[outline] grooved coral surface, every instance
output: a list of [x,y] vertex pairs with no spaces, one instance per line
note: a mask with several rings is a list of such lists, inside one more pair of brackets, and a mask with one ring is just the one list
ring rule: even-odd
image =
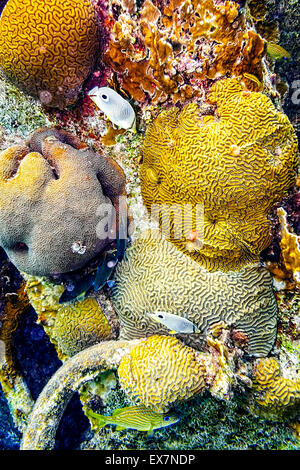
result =
[[[122,338],[129,339],[157,334],[169,334],[168,329],[148,317],[147,312],[164,311],[182,316],[193,322],[200,330],[202,334],[209,334],[210,330],[221,322],[231,325],[245,333],[248,339],[247,349],[251,354],[266,355],[272,347],[276,338],[277,307],[276,300],[272,290],[272,278],[266,269],[257,265],[250,265],[238,271],[223,272],[219,271],[214,273],[206,271],[190,258],[184,255],[155,231],[145,231],[126,251],[124,260],[117,266],[112,298],[113,304],[120,321]],[[197,339],[197,334],[188,336]]]
[[25,91],[39,98],[44,105],[62,108],[73,103],[76,99],[83,82],[92,70],[99,45],[99,33],[96,16],[92,3],[88,0],[42,0],[8,0],[0,19],[0,65],[8,78],[12,80]]
[[118,368],[118,373],[121,386],[132,399],[158,412],[162,412],[166,411],[177,402],[188,398],[203,391],[205,387],[205,379],[206,371],[204,366],[193,349],[183,345],[180,341],[175,338],[154,335],[138,345],[127,355],[123,357]]
[[89,297],[83,300],[61,306],[57,313],[53,329],[53,336],[62,352],[68,356],[72,356],[78,352],[101,341],[112,339],[113,336],[111,328],[96,299]]
[[[297,160],[297,141],[293,128],[284,114],[276,110],[270,99],[260,92],[245,92],[237,79],[224,79],[214,84],[209,95],[210,102],[217,106],[214,115],[201,116],[195,103],[187,104],[180,112],[176,107],[162,112],[148,128],[143,149],[143,160],[140,170],[142,196],[148,211],[153,211],[155,205],[159,205],[161,226],[168,225],[169,212],[162,207],[176,205],[179,212],[170,215],[171,226],[170,239],[179,249],[210,270],[238,269],[251,260],[257,260],[260,252],[268,246],[272,238],[268,214],[272,205],[283,197],[294,182]],[[204,220],[199,222],[204,238],[199,237],[198,243],[190,239],[190,231],[199,227],[195,216],[197,207],[204,208]],[[192,223],[188,224],[178,233],[185,208],[190,203],[194,211]]]
[[0,153],[0,244],[5,250],[8,256],[18,269],[28,274],[41,276],[72,271],[83,266],[110,243],[107,233],[96,233],[101,219],[105,217],[104,208],[108,214],[104,220],[109,231],[114,227],[115,220],[112,205],[118,210],[118,197],[124,193],[125,181],[123,171],[114,161],[92,151],[71,134],[52,128],[43,128],[36,131],[29,139],[26,145],[13,146]]
[[273,358],[262,358],[256,364],[254,370],[254,388],[256,395],[256,401],[262,409],[280,414],[286,412],[291,408],[297,407],[299,411],[300,401],[300,378],[296,380],[292,380],[282,377],[280,373],[280,368],[278,362]]

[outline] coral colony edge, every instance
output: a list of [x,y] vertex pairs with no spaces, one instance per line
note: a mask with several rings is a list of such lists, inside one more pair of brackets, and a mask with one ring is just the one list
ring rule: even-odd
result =
[[0,450],[286,450],[300,450],[300,184],[298,142],[300,133],[299,8],[295,0],[245,0],[8,0],[1,3],[0,15]]

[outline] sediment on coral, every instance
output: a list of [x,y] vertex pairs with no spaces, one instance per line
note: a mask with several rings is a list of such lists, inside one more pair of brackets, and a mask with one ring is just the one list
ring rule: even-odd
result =
[[0,18],[0,65],[6,76],[26,92],[38,98],[44,105],[62,108],[75,102],[84,81],[92,70],[99,51],[99,45],[100,33],[95,10],[90,0],[81,0],[76,3],[76,7],[72,2],[61,0],[44,0],[42,4],[35,0],[8,0]]
[[210,271],[238,269],[251,261],[258,261],[260,252],[271,243],[271,225],[268,217],[271,207],[283,197],[295,182],[297,163],[297,140],[293,129],[286,116],[275,109],[270,99],[261,93],[245,91],[236,79],[219,80],[211,89],[209,101],[217,106],[214,116],[199,116],[199,108],[193,103],[186,105],[182,111],[175,108],[162,112],[147,129],[142,154],[142,163],[140,169],[142,196],[149,213],[159,221],[162,230],[175,246]]
[[157,334],[168,334],[169,330],[149,317],[146,312],[165,311],[187,318],[199,328],[201,335],[193,334],[183,336],[184,340],[197,345],[220,323],[232,325],[246,335],[245,350],[251,354],[266,355],[272,349],[276,336],[277,312],[276,300],[272,288],[272,278],[268,271],[260,265],[249,265],[237,271],[221,272],[208,272],[197,263],[178,250],[157,231],[144,231],[126,251],[123,261],[117,266],[112,293],[112,301],[120,322],[120,338],[129,339]]

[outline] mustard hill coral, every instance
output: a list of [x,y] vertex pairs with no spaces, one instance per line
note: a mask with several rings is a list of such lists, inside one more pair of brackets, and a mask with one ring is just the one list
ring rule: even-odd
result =
[[42,2],[35,0],[8,0],[0,19],[0,65],[7,77],[12,80],[22,89],[32,95],[39,98],[42,103],[48,106],[63,107],[71,104],[75,101],[84,81],[93,68],[99,47],[99,41],[100,37],[95,10],[89,0],[81,0],[74,2],[67,0],[46,0]]
[[168,101],[186,103],[187,100],[199,98],[204,92],[209,80],[219,78],[228,73],[232,76],[242,76],[244,72],[252,73],[262,79],[263,66],[262,61],[265,51],[265,42],[254,29],[247,26],[244,12],[239,11],[238,3],[230,1],[219,3],[212,0],[172,0],[161,2],[146,0],[139,11],[137,17],[133,17],[132,11],[129,13],[123,8],[113,26],[110,41],[104,55],[104,60],[116,73],[121,86],[137,100],[141,102],[151,99],[152,105]]
[[285,378],[280,375],[280,367],[277,361],[273,358],[262,358],[257,361],[254,367],[253,373],[255,398],[256,402],[263,412],[273,414],[278,416],[288,414],[298,409],[299,411],[300,403],[300,379],[296,380],[292,380]]
[[300,287],[300,237],[291,231],[292,230],[287,220],[287,213],[282,207],[277,210],[281,226],[280,230],[281,232],[281,238],[280,242],[281,252],[283,263],[285,269],[295,281],[298,287]]
[[158,412],[168,411],[170,407],[178,402],[189,398],[194,395],[202,392],[206,386],[205,380],[206,374],[205,364],[201,362],[199,354],[193,349],[182,344],[178,339],[167,336],[160,336],[156,335],[149,338],[132,349],[131,353],[123,357],[118,368],[118,374],[121,386],[124,390],[135,402],[140,403]]
[[[198,106],[192,102],[179,111],[177,107],[162,112],[147,129],[143,150],[143,159],[140,171],[142,195],[148,211],[154,213],[154,206],[158,205],[160,225],[170,239],[179,249],[209,270],[226,270],[239,268],[250,261],[257,260],[261,251],[267,247],[271,240],[270,222],[267,217],[272,205],[283,197],[294,182],[297,159],[297,141],[293,128],[285,115],[275,109],[270,99],[261,93],[243,91],[242,86],[236,79],[219,80],[212,86],[209,99],[217,108],[214,115],[200,117]],[[204,239],[194,240],[190,233],[197,232],[197,210],[199,206],[204,208]],[[191,222],[181,229],[184,209],[190,203],[192,208]],[[170,225],[170,236],[167,231]]]
[[[25,146],[13,146],[0,153],[0,244],[5,250],[10,259],[20,270],[32,275],[46,275],[71,271],[80,268],[105,248],[110,241],[109,232],[115,228],[116,220],[112,211],[108,211],[113,204],[118,214],[119,195],[124,194],[125,181],[123,171],[115,162],[90,150],[71,134],[55,129],[42,128],[35,132]],[[108,213],[106,221],[108,230],[98,237],[96,229],[101,220],[107,213],[98,213],[105,207]]]
[[[258,265],[250,265],[238,271],[223,272],[219,271],[213,273],[205,271],[201,266],[178,250],[158,233],[153,230],[142,233],[126,251],[124,259],[117,267],[114,278],[115,282],[112,293],[112,301],[120,322],[120,338],[129,339],[157,334],[169,334],[169,329],[149,318],[146,312],[165,311],[182,316],[193,322],[200,330],[202,334],[207,335],[220,323],[231,325],[245,334],[247,339],[247,350],[250,354],[267,355],[274,343],[276,335],[277,311],[276,300],[272,290],[272,278],[266,269]],[[199,335],[195,334],[188,337],[196,340]]]

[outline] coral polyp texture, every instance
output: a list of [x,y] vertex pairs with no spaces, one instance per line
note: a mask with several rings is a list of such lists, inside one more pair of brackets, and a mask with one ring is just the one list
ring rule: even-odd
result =
[[170,101],[184,103],[188,100],[204,95],[208,80],[219,78],[228,74],[242,77],[244,72],[250,72],[261,79],[263,72],[262,59],[265,53],[265,43],[261,36],[255,32],[253,28],[247,26],[244,12],[239,10],[239,6],[236,2],[226,1],[221,3],[210,0],[173,0],[162,2],[146,0],[139,11],[138,16],[134,17],[123,9],[112,29],[111,39],[103,58],[117,74],[123,88],[140,102],[150,101],[154,104]]
[[285,210],[281,207],[277,211],[281,226],[281,238],[280,243],[283,265],[288,274],[292,277],[298,287],[300,287],[300,237],[293,233],[290,225],[287,220],[287,214]]
[[258,360],[254,367],[253,375],[254,381],[254,390],[256,403],[257,403],[263,412],[275,415],[282,416],[290,414],[299,411],[300,403],[300,378],[293,380],[282,377],[280,373],[280,367],[275,358],[263,358]]
[[182,344],[178,339],[167,336],[160,336],[156,335],[148,338],[132,349],[129,355],[123,357],[118,368],[118,374],[121,386],[125,391],[133,400],[146,406],[158,412],[163,412],[168,410],[171,406],[180,401],[185,400],[194,395],[202,392],[206,387],[205,376],[206,378],[206,371],[205,366],[197,355],[196,351]]
[[100,33],[94,8],[89,0],[76,0],[76,2],[67,0],[9,0],[0,17],[0,65],[6,76],[26,92],[40,99],[42,103],[48,106],[62,108],[75,102],[83,83],[93,68],[99,47]]
[[[162,112],[147,129],[142,154],[143,158],[140,170],[142,196],[148,211],[156,214],[165,233],[170,230],[169,238],[179,249],[209,270],[221,270],[238,269],[250,261],[257,260],[261,251],[267,247],[271,240],[271,229],[268,215],[271,207],[284,196],[295,181],[297,160],[297,141],[292,125],[284,114],[276,110],[270,99],[261,93],[244,91],[240,82],[234,78],[217,81],[211,88],[209,99],[216,108],[214,115],[202,116],[196,103],[187,104],[181,111],[175,107]],[[204,220],[199,223],[204,237],[191,237],[191,233],[197,233],[198,226],[197,217],[198,206],[204,210]],[[187,205],[191,205],[190,223],[182,223]]]
[[[197,263],[178,250],[158,233],[153,230],[144,232],[127,250],[123,261],[118,265],[114,279],[112,301],[120,322],[120,338],[129,339],[157,334],[168,334],[169,330],[151,319],[147,313],[158,311],[166,311],[188,319],[196,325],[202,334],[209,334],[220,322],[233,327],[247,335],[247,349],[251,354],[266,355],[272,347],[276,338],[277,308],[276,300],[272,290],[272,278],[266,269],[258,265],[248,266],[238,271],[224,272],[220,271],[213,273],[206,271]],[[188,337],[197,340],[198,334],[192,334]]]
[[[109,232],[115,226],[114,211],[107,210],[114,205],[117,213],[119,196],[124,193],[125,181],[123,171],[114,161],[92,151],[71,134],[52,128],[43,128],[36,131],[29,139],[26,145],[13,146],[0,153],[0,244],[5,250],[8,256],[18,269],[28,274],[43,275],[73,271],[83,266],[110,243]],[[98,222],[107,214],[100,211],[104,208],[110,213],[105,221],[109,231],[97,235]]]

